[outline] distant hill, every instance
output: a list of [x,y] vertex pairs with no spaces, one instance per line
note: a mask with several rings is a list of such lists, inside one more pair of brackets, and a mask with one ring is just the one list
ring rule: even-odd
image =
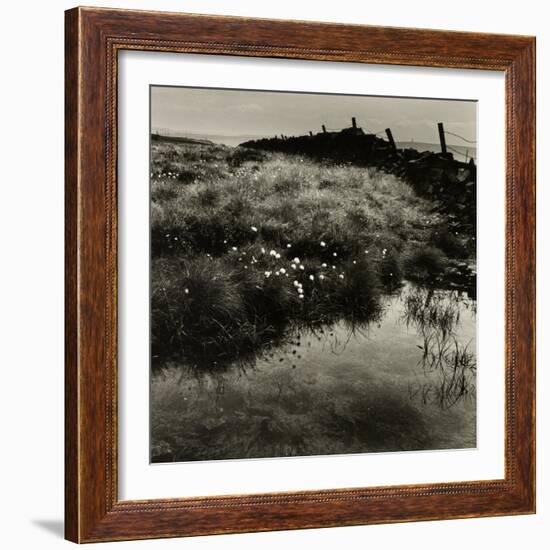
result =
[[198,142],[207,141],[216,144],[221,144],[229,146],[236,146],[243,142],[264,137],[263,135],[242,134],[236,135],[212,134],[201,134],[190,132],[177,131],[166,128],[162,128],[152,128],[151,133],[168,137],[185,138],[198,141]]
[[179,143],[193,144],[200,145],[213,145],[215,144],[211,141],[203,139],[196,139],[187,137],[179,136],[167,136],[155,133],[151,134],[151,140],[154,141],[164,142]]

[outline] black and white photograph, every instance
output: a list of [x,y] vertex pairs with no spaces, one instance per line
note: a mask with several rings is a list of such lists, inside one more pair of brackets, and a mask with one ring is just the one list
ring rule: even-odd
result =
[[157,463],[476,448],[476,231],[477,101],[424,98],[366,96],[253,90],[150,86],[150,461]]

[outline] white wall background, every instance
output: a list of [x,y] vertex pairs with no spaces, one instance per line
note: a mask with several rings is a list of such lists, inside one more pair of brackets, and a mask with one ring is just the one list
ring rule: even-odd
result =
[[[71,546],[62,539],[63,495],[63,35],[63,11],[76,4],[65,0],[53,2],[13,2],[2,5],[1,57],[3,78],[0,90],[1,127],[0,266],[1,435],[0,470],[0,542],[5,549],[40,548],[45,550]],[[530,516],[377,526],[121,543],[120,548],[252,549],[322,547],[369,547],[451,550],[490,545],[503,550],[521,547],[547,549],[550,520],[550,428],[550,377],[543,371],[550,349],[544,337],[550,329],[550,293],[543,282],[550,263],[549,224],[542,213],[550,210],[550,193],[544,191],[542,182],[549,177],[550,163],[544,152],[550,150],[549,114],[550,80],[550,17],[544,1],[524,0],[520,3],[507,0],[481,2],[470,0],[453,3],[430,0],[377,2],[346,0],[328,3],[285,0],[263,3],[251,0],[137,0],[96,2],[89,0],[87,5],[255,16],[537,35],[538,95],[538,299],[538,515]]]

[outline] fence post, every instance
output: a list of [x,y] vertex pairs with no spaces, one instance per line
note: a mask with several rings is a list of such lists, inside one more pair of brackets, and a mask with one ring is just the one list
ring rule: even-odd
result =
[[352,126],[355,130],[357,128],[356,119],[355,117],[352,117]]
[[441,148],[441,152],[444,154],[447,154],[447,148],[446,144],[445,137],[444,127],[442,122],[439,122],[438,125],[439,136]]
[[385,131],[393,154],[395,154],[397,153],[397,149],[392,133],[390,128],[387,128]]
[[313,136],[313,132],[311,131],[309,131],[309,136],[312,137]]
[[326,133],[326,128],[324,124],[322,126],[322,130],[325,135]]

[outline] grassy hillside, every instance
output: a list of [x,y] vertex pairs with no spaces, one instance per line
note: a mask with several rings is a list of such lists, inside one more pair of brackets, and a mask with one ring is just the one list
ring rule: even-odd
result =
[[200,368],[221,368],[225,363],[262,352],[299,329],[321,327],[343,320],[362,327],[380,315],[383,295],[400,287],[403,277],[428,285],[445,285],[460,265],[465,265],[473,247],[470,237],[452,232],[434,204],[415,195],[411,187],[396,177],[374,170],[345,165],[321,164],[301,157],[214,145],[152,142],[151,205],[152,273],[152,338],[154,363],[174,356]]

